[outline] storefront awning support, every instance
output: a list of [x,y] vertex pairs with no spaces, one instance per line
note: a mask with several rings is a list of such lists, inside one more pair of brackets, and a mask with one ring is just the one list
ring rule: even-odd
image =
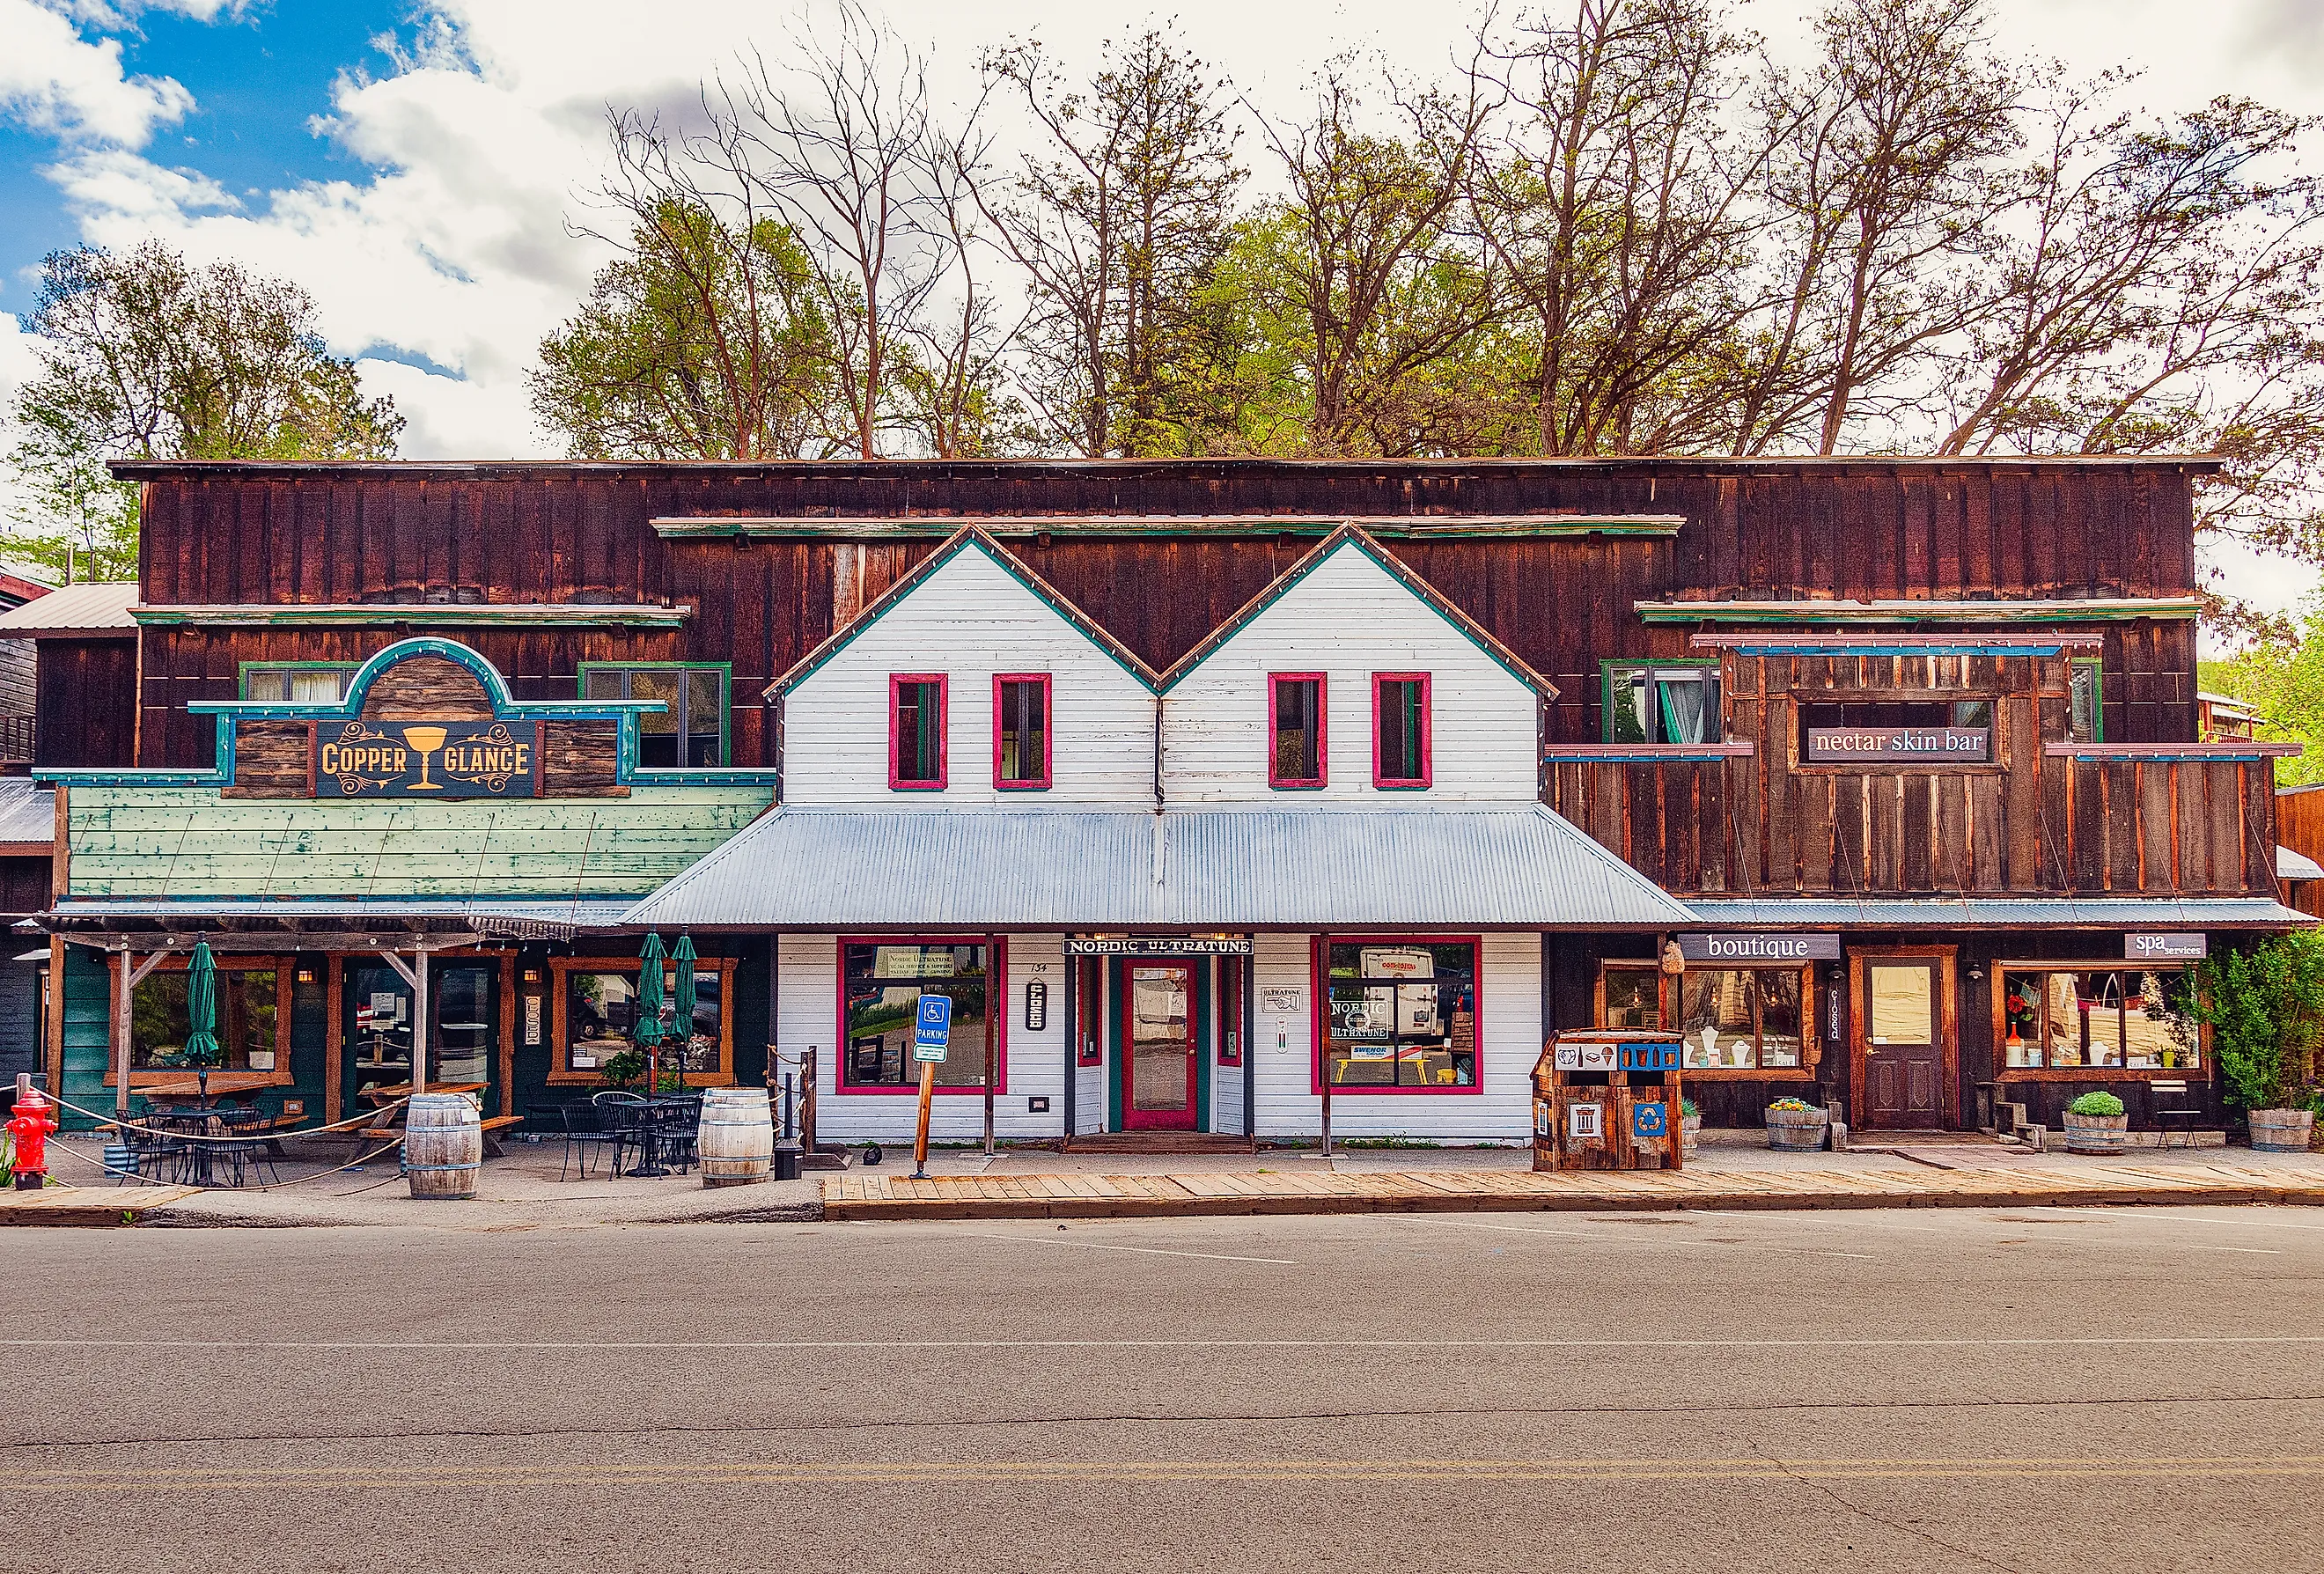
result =
[[376,954],[401,977],[413,992],[413,1024],[410,1094],[415,1098],[426,1091],[427,1064],[431,1047],[429,953],[431,948],[424,942],[415,943],[412,962],[408,964],[396,952],[382,947]]
[[118,952],[121,984],[115,999],[114,1046],[116,1077],[116,1119],[125,1123],[130,1115],[133,1009],[132,999],[135,986],[171,953],[166,949],[150,953],[142,964],[136,962],[125,946]]

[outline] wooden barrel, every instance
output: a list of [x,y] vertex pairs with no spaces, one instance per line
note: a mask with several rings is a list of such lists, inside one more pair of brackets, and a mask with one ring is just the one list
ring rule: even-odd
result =
[[1790,1152],[1812,1152],[1821,1150],[1829,1115],[1825,1109],[1787,1110],[1769,1108],[1765,1114],[1769,1149]]
[[2307,1109],[2255,1109],[2248,1112],[2249,1142],[2254,1152],[2300,1153],[2309,1149],[2314,1115]]
[[2128,1114],[2112,1117],[2079,1115],[2069,1111],[2061,1118],[2066,1152],[2087,1155],[2120,1155],[2127,1150]]
[[413,1199],[465,1199],[475,1196],[483,1153],[481,1125],[477,1104],[466,1095],[454,1093],[418,1093],[408,1106],[402,1157]]
[[769,1179],[774,1150],[774,1134],[768,1091],[762,1087],[712,1088],[704,1091],[698,1130],[698,1158],[705,1188],[755,1183]]

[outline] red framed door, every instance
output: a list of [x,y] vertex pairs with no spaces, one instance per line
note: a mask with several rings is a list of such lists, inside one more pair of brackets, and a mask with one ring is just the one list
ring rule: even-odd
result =
[[1198,1129],[1197,1073],[1194,1012],[1194,967],[1192,963],[1131,962],[1125,966],[1122,1010],[1121,1105],[1124,1129],[1190,1130]]

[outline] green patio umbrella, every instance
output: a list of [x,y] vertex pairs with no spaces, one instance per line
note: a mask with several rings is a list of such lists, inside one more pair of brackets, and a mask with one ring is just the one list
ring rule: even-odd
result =
[[188,980],[189,1036],[180,1054],[183,1063],[196,1067],[199,1100],[207,1106],[207,1079],[209,1069],[222,1062],[225,1055],[216,1034],[216,963],[206,940],[198,940],[190,956]]
[[680,1047],[681,1072],[689,1066],[696,1010],[699,1001],[696,967],[696,953],[688,933],[682,931],[672,955],[676,964],[676,990],[673,1013],[674,1026],[672,1036]]
[[648,1098],[658,1093],[658,1050],[664,1036],[661,1015],[665,1000],[664,971],[666,953],[657,931],[649,933],[641,953],[641,972],[632,1034],[636,1042],[647,1054],[649,1061]]

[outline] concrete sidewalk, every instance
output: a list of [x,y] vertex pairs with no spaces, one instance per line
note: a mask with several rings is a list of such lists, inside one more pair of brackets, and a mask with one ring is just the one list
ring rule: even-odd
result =
[[1973,1138],[1918,1139],[1904,1146],[1834,1154],[1780,1154],[1736,1134],[1717,1134],[1685,1171],[1536,1175],[1526,1148],[1344,1147],[1327,1159],[1311,1148],[1204,1155],[1065,1154],[1044,1148],[933,1151],[928,1181],[911,1182],[908,1152],[881,1164],[741,1188],[705,1189],[697,1175],[645,1178],[560,1177],[561,1143],[514,1143],[482,1168],[478,1198],[455,1202],[413,1201],[392,1155],[345,1171],[343,1148],[292,1141],[281,1187],[209,1190],[115,1184],[102,1173],[97,1140],[51,1140],[55,1179],[70,1183],[23,1205],[0,1193],[0,1222],[265,1228],[398,1225],[468,1231],[707,1222],[1295,1214],[1381,1211],[1738,1210],[2251,1202],[2324,1203],[2324,1155],[2272,1155],[2215,1148],[2142,1153],[2100,1161]]

